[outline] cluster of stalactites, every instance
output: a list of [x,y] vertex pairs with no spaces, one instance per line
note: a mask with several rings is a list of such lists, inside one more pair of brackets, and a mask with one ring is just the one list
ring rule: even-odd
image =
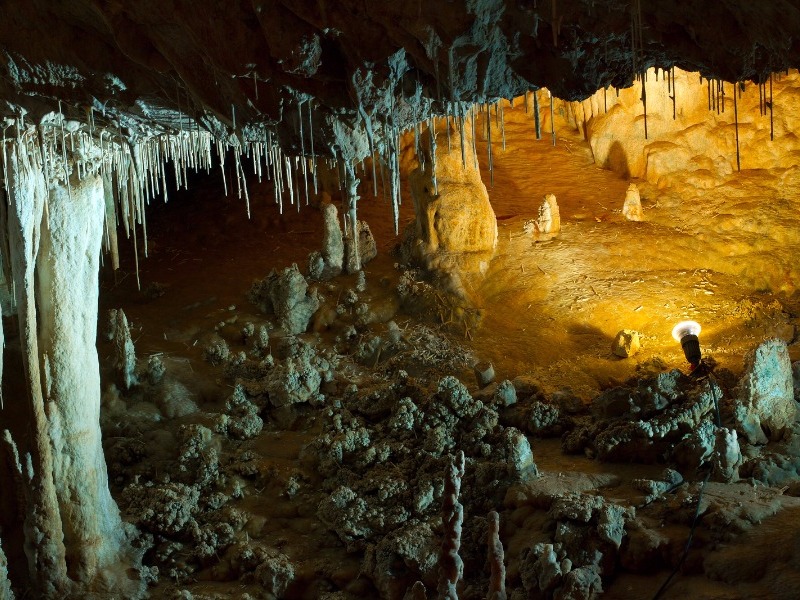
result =
[[[8,171],[17,168],[16,155],[21,144],[43,176],[48,190],[58,186],[70,187],[70,179],[101,175],[106,199],[106,227],[103,249],[110,255],[114,269],[119,266],[116,229],[121,224],[127,238],[134,241],[138,282],[138,247],[141,239],[145,258],[147,254],[147,227],[145,209],[150,200],[160,195],[168,199],[167,173],[172,169],[177,190],[188,186],[187,169],[209,171],[218,161],[227,195],[229,186],[225,166],[226,155],[233,155],[237,195],[244,200],[249,218],[250,202],[243,164],[251,160],[254,175],[273,182],[274,199],[281,213],[287,203],[299,211],[302,204],[308,205],[310,194],[318,192],[317,166],[321,160],[338,175],[339,187],[351,205],[355,202],[346,175],[348,168],[354,169],[360,161],[362,179],[372,179],[373,194],[378,196],[378,180],[391,205],[395,231],[399,232],[399,211],[401,203],[401,146],[403,135],[413,134],[415,152],[421,168],[430,168],[436,188],[436,128],[445,127],[449,151],[451,131],[460,133],[462,161],[472,160],[477,168],[476,135],[476,116],[483,111],[486,130],[489,171],[493,173],[492,148],[492,111],[505,145],[502,101],[484,103],[448,102],[444,114],[433,113],[433,102],[420,103],[413,111],[407,105],[378,118],[360,107],[359,124],[369,139],[368,156],[349,157],[333,148],[315,148],[313,101],[298,102],[297,134],[301,143],[295,154],[285,153],[276,132],[266,127],[248,128],[248,135],[238,135],[234,121],[234,135],[216,136],[193,121],[181,122],[181,128],[131,140],[124,135],[122,127],[96,126],[92,111],[88,113],[85,123],[65,118],[61,111],[48,115],[37,125],[19,119],[5,122],[2,144],[2,166],[4,183]],[[471,148],[465,149],[465,128],[472,128]],[[421,148],[425,128],[430,129],[429,148]],[[539,119],[538,96],[534,94],[534,115],[538,125]]]

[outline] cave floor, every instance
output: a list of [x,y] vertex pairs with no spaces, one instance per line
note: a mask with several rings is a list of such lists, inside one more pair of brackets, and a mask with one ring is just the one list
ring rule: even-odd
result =
[[[603,389],[685,365],[682,353],[669,334],[675,322],[688,318],[702,322],[702,350],[722,368],[738,376],[745,353],[766,337],[786,339],[793,361],[800,357],[795,341],[797,298],[758,290],[758,281],[732,269],[719,232],[749,217],[744,208],[704,235],[670,193],[641,182],[645,222],[626,222],[620,211],[629,181],[594,165],[589,147],[564,126],[559,129],[555,148],[548,137],[536,142],[530,117],[520,109],[505,111],[506,150],[494,141],[493,187],[490,182],[484,142],[479,142],[480,165],[500,227],[497,253],[484,276],[464,276],[467,293],[484,315],[479,327],[446,324],[447,315],[393,317],[408,338],[420,322],[453,348],[494,364],[498,381],[528,375],[545,395],[567,388],[586,404]],[[175,440],[178,426],[192,423],[209,425],[208,412],[220,411],[233,386],[220,369],[203,361],[203,350],[214,333],[229,341],[233,353],[245,349],[240,332],[244,324],[268,321],[245,297],[252,281],[295,262],[304,270],[307,255],[319,245],[321,222],[319,210],[289,207],[279,216],[268,184],[250,184],[252,220],[246,218],[243,200],[221,197],[221,185],[200,179],[196,188],[173,195],[168,204],[150,208],[147,258],[140,258],[141,292],[137,288],[130,245],[123,249],[122,269],[114,276],[104,271],[101,294],[101,330],[105,309],[123,307],[130,321],[138,358],[159,354],[170,376],[181,383],[201,411],[174,418],[143,418],[154,411],[147,397],[122,395],[143,438],[154,448],[160,439]],[[302,450],[325,428],[315,409],[306,408],[265,418],[264,432],[250,441],[217,440],[220,464],[240,462],[242,451],[255,454],[258,474],[235,505],[250,516],[238,537],[256,538],[288,555],[296,575],[285,596],[311,598],[341,590],[340,598],[378,596],[375,584],[360,576],[363,549],[347,554],[344,544],[316,515],[327,493]],[[800,504],[777,489],[742,484],[710,484],[706,502],[748,504],[753,522],[765,522],[724,543],[709,533],[701,533],[703,552],[694,553],[663,598],[795,597],[775,591],[798,579],[796,551],[789,549],[770,562],[765,558],[739,578],[721,573],[725,561],[744,569],[751,549],[768,554],[771,543],[795,545],[789,538]],[[573,476],[590,483],[576,485],[623,504],[638,505],[642,495],[629,485],[636,477],[657,479],[665,465],[601,463],[586,456],[563,456],[558,440],[529,437],[539,471],[547,477]],[[360,211],[378,242],[379,256],[366,266],[368,302],[392,316],[397,308],[394,291],[399,275],[390,252],[395,243],[388,204],[363,187]],[[255,598],[261,589],[250,580],[238,580],[211,558],[200,570],[170,579],[164,573],[152,596],[172,599],[185,588],[198,597]],[[543,523],[534,508],[506,499],[501,514],[510,585],[519,585],[521,552]],[[605,582],[607,598],[651,598],[668,574],[666,564],[652,564],[648,573],[619,572]],[[556,194],[563,227],[557,238],[538,240],[524,230],[546,192]],[[170,448],[151,453],[149,466],[109,464],[114,494],[134,476],[158,479],[158,462],[168,465]],[[612,338],[621,328],[640,331],[643,349],[633,358],[619,359],[610,352]],[[476,386],[467,361],[433,361],[429,385],[449,367],[474,391]],[[376,368],[348,361],[338,379],[361,383],[387,377]],[[687,522],[664,528],[674,563],[688,533]],[[333,304],[356,283],[354,276],[342,276],[322,291]],[[335,334],[324,329],[303,336],[312,346],[333,347]],[[414,218],[410,195],[405,187],[400,229]],[[131,429],[105,421],[106,438],[126,437]],[[661,509],[640,513],[654,527],[665,527]],[[110,363],[111,346],[100,340],[101,363]],[[681,501],[686,504],[697,498],[696,482]],[[419,351],[408,360],[424,364],[426,355]],[[714,205],[724,201],[724,189],[715,191]],[[464,597],[486,594],[470,587]],[[736,248],[748,247],[747,240],[738,239]],[[286,491],[300,481],[300,493]]]

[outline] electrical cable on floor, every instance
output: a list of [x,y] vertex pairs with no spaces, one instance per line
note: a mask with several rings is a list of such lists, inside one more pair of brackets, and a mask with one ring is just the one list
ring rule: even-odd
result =
[[703,493],[706,485],[710,477],[711,472],[710,468],[703,481],[699,494],[696,508],[688,538],[682,555],[677,565],[656,593],[652,600],[658,600],[667,588],[672,579],[682,567],[688,555],[693,539],[699,516]]
[[[709,470],[703,480],[699,494],[696,508],[688,538],[682,555],[677,565],[656,593],[652,600],[658,600],[667,588],[672,579],[682,567],[688,555],[692,543],[700,512],[700,508],[704,491],[711,474],[711,467],[709,464]],[[713,373],[713,368],[703,362],[705,369],[704,375],[708,378],[711,390],[715,413],[715,423],[717,427],[721,427],[721,420],[716,390],[715,388],[719,387]],[[684,483],[683,481],[671,488],[667,493],[672,491]]]

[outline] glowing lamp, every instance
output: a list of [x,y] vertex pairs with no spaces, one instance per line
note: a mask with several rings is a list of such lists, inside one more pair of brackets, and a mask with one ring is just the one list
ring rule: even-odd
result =
[[675,340],[680,343],[687,361],[690,363],[693,369],[700,364],[702,356],[698,337],[702,327],[696,321],[684,321],[677,324],[672,331],[672,335]]

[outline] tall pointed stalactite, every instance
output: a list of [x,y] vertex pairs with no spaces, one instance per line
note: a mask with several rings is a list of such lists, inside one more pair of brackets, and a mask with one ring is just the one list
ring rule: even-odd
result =
[[109,491],[106,466],[101,445],[100,414],[101,393],[99,363],[95,342],[97,333],[99,260],[105,214],[105,202],[102,178],[98,173],[81,179],[72,175],[69,192],[65,185],[56,185],[49,192],[48,227],[43,228],[37,267],[38,310],[40,319],[39,348],[46,366],[44,394],[50,426],[50,438],[53,449],[53,473],[64,532],[67,562],[70,578],[85,585],[91,583],[102,570],[117,562],[124,544],[124,530],[118,509]]
[[346,160],[342,168],[344,175],[344,194],[346,202],[346,238],[345,245],[346,249],[345,256],[345,270],[349,273],[354,273],[360,271],[362,267],[359,246],[359,228],[357,216],[357,204],[359,199],[358,192],[359,179],[355,175],[355,169],[352,161]]
[[[30,414],[29,434],[17,438],[23,480],[25,551],[29,564],[29,576],[39,595],[44,598],[60,595],[67,591],[68,583],[63,534],[53,476],[53,455],[44,403],[37,331],[37,312],[35,298],[35,269],[47,192],[39,154],[35,144],[30,142],[31,135],[13,141],[4,148],[7,155],[5,172],[8,198],[4,205],[10,263],[18,318],[22,358],[27,396],[19,411]],[[2,428],[6,428],[4,418]]]

